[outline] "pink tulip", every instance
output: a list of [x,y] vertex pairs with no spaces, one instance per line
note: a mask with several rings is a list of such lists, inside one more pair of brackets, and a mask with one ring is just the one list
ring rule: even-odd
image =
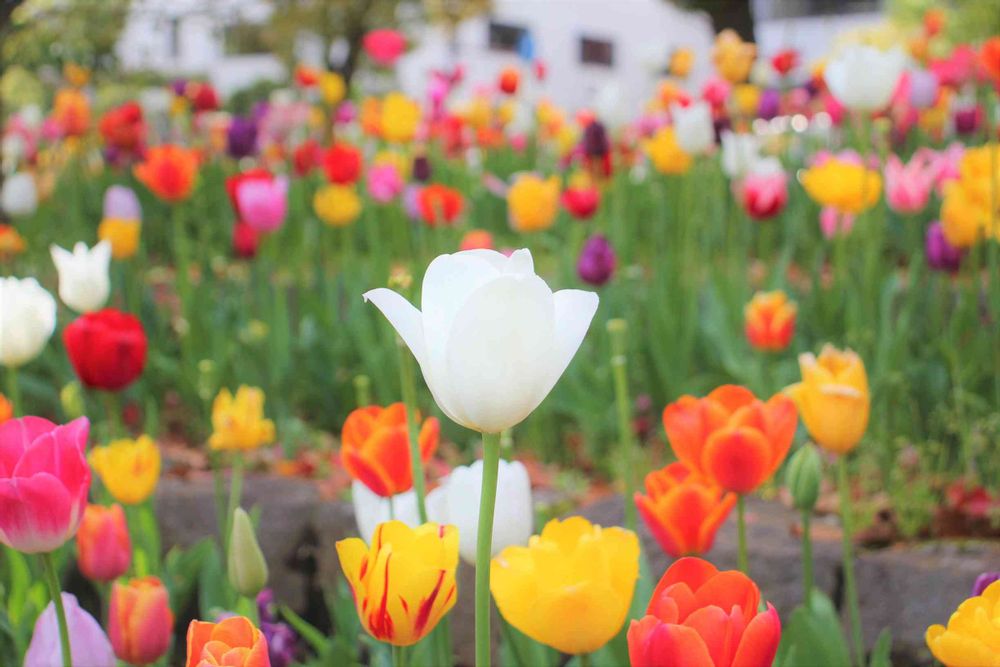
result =
[[931,163],[920,155],[915,155],[906,165],[895,155],[890,155],[885,166],[885,182],[887,202],[892,210],[898,213],[907,214],[917,213],[926,207],[935,181],[935,176]]
[[368,193],[376,202],[384,204],[392,201],[402,192],[405,184],[395,165],[388,163],[372,166],[368,171],[367,184]]
[[701,91],[701,98],[708,102],[714,107],[721,107],[729,96],[732,87],[730,83],[724,79],[718,76],[712,76],[704,84]]
[[247,180],[240,184],[236,190],[235,194],[242,220],[255,229],[261,232],[273,232],[283,224],[287,213],[287,196],[288,182],[285,176],[277,176],[270,180],[257,179]]
[[[110,641],[98,622],[86,611],[82,609],[73,595],[66,593],[61,593],[66,617],[70,642],[70,654],[74,665],[85,665],[91,667],[114,667],[117,663]],[[63,664],[58,625],[54,605],[51,601],[36,621],[32,638],[24,659],[23,667],[50,667]]]
[[406,39],[400,32],[389,29],[378,29],[368,32],[363,39],[363,47],[368,56],[377,64],[386,67],[391,67],[406,49]]
[[850,232],[853,227],[855,220],[855,215],[848,213],[839,211],[835,208],[831,207],[824,207],[820,214],[820,224],[821,230],[826,239],[830,239],[840,234],[846,234]]
[[765,220],[777,215],[783,210],[788,200],[787,175],[782,171],[767,173],[750,173],[745,176],[740,187],[742,195],[741,200],[748,215],[755,220]]
[[89,420],[80,418],[66,425],[58,426],[44,419],[30,416],[0,424],[0,542],[23,553],[47,553],[55,550],[75,535],[83,515],[91,479],[91,474],[84,453],[89,431]]
[[920,148],[914,155],[915,160],[918,156],[930,163],[930,170],[933,174],[934,186],[938,195],[943,196],[944,188],[947,183],[960,177],[959,165],[964,154],[965,146],[959,142],[954,142],[943,150],[937,151],[927,147]]

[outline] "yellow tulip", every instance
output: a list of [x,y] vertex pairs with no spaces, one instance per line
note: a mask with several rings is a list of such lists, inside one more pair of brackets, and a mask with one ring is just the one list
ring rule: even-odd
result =
[[135,505],[142,503],[154,492],[159,478],[161,466],[161,457],[158,447],[150,437],[143,435],[134,440],[126,439],[116,440],[105,446],[95,447],[89,455],[90,465],[101,479],[103,484],[115,499],[122,504]]
[[639,542],[635,533],[618,527],[602,528],[580,517],[571,517],[563,521],[551,520],[540,534],[532,537],[527,547],[515,546],[506,548],[492,562],[490,588],[501,614],[506,621],[531,638],[565,653],[580,654],[597,650],[616,635],[626,620],[638,576]]
[[428,523],[413,529],[400,521],[389,521],[376,527],[370,548],[361,538],[349,538],[337,542],[336,547],[342,570],[352,590],[358,615],[364,628],[375,638],[396,646],[410,646],[431,632],[443,616],[454,606],[457,596],[455,574],[458,562],[458,530],[453,526]]
[[1000,667],[1000,580],[987,587],[980,596],[970,598],[961,603],[949,619],[947,628],[941,625],[933,625],[926,630],[925,640],[934,657],[948,667]]
[[63,68],[63,76],[69,85],[79,88],[84,86],[89,82],[91,74],[90,69],[68,61]]
[[734,86],[732,93],[732,99],[737,110],[741,115],[752,117],[756,116],[759,106],[760,100],[762,93],[760,87],[748,83]]
[[338,105],[344,98],[346,94],[346,84],[343,78],[340,74],[333,72],[323,72],[319,78],[318,84],[321,96],[325,104],[332,106]]
[[241,385],[234,397],[228,389],[222,389],[216,397],[213,404],[212,417],[213,432],[209,440],[210,448],[218,450],[250,450],[271,443],[276,435],[273,421],[264,418],[264,408],[265,396],[261,389]]
[[856,446],[864,434],[868,423],[870,408],[870,393],[864,363],[856,353],[848,349],[841,351],[827,344],[823,349],[818,359],[811,353],[801,354],[799,359],[802,381],[785,389],[795,403],[811,437],[822,447],[837,454],[846,454]]
[[523,174],[516,179],[509,189],[507,195],[508,212],[511,226],[518,232],[531,232],[545,230],[552,226],[559,210],[560,180],[555,175],[545,179],[533,174]]
[[336,227],[344,227],[354,222],[360,214],[362,207],[362,201],[352,185],[346,185],[328,184],[317,190],[314,196],[313,203],[314,209],[318,217],[326,224]]
[[726,29],[718,34],[714,44],[712,56],[713,62],[719,74],[730,83],[738,83],[747,80],[757,52],[755,44],[743,41],[737,32],[731,29]]
[[692,157],[677,144],[674,128],[670,126],[665,126],[657,131],[652,138],[644,143],[644,149],[656,169],[663,174],[683,174],[689,169],[692,163]]
[[414,101],[402,93],[394,92],[386,95],[381,104],[381,118],[380,123],[382,136],[387,142],[406,143],[413,140],[421,118],[420,106]]
[[992,236],[1000,241],[1000,224],[993,230],[994,218],[1000,216],[1000,206],[991,213],[993,192],[1000,190],[1000,160],[991,161],[991,150],[1000,150],[996,145],[966,149],[959,166],[960,178],[947,184],[941,210],[942,229],[949,243],[962,249],[975,244],[979,239]]
[[141,221],[135,220],[112,218],[105,218],[98,226],[98,238],[102,241],[106,240],[111,244],[113,257],[117,260],[122,260],[130,258],[135,255],[139,242],[141,230]]
[[695,59],[695,53],[689,48],[679,48],[672,51],[668,67],[670,75],[683,79],[689,75],[693,67]]
[[801,178],[801,183],[811,198],[822,206],[830,206],[843,213],[860,214],[877,203],[881,194],[882,180],[879,173],[860,164],[833,157],[820,164],[813,166],[803,172]]

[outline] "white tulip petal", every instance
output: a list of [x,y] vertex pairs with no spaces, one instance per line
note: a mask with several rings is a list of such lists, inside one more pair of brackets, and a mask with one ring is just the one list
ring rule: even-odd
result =
[[426,351],[421,312],[401,295],[394,291],[386,288],[377,288],[363,294],[364,301],[373,303],[389,321],[409,348],[419,363],[423,364],[426,357]]
[[514,251],[507,260],[503,268],[503,273],[513,275],[534,275],[534,268],[533,259],[529,249],[524,248]]
[[539,371],[551,365],[555,332],[553,296],[545,282],[536,276],[504,275],[480,287],[455,317],[445,345],[449,391],[464,413],[464,425],[483,432],[497,433],[522,421],[540,402],[539,385],[548,379]]
[[508,260],[507,256],[497,251],[489,249],[470,249],[472,250],[461,251],[455,255],[474,257],[485,260],[490,263],[498,272],[502,272]]
[[384,498],[376,494],[360,481],[355,480],[352,484],[352,503],[360,536],[369,544],[378,525],[390,520],[392,516],[412,527],[420,525],[416,494],[413,490],[388,498]]
[[546,382],[541,389],[542,393],[538,399],[538,404],[545,398],[565,371],[579,348],[597,310],[599,299],[596,293],[580,290],[561,290],[554,294],[555,330],[555,344],[553,353],[549,360],[548,375]]
[[[533,530],[533,509],[530,482],[526,468],[519,462],[501,460],[499,464],[497,494],[491,556],[495,556],[508,546],[527,544]],[[468,563],[474,564],[476,554],[483,462],[479,459],[469,466],[456,467],[441,488],[447,492],[448,523],[457,526],[459,533],[459,553]]]

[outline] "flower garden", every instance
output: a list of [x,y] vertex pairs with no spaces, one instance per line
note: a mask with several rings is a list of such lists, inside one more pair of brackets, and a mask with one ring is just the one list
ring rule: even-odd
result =
[[[42,104],[3,108],[0,204],[0,664],[45,667],[304,665],[662,667],[1000,665],[1000,36],[961,42],[949,37],[947,12],[932,9],[917,25],[859,32],[814,66],[793,50],[765,54],[727,30],[708,54],[677,48],[648,103],[626,115],[604,104],[570,113],[539,93],[550,73],[540,59],[515,59],[492,81],[467,82],[461,63],[429,73],[423,97],[349,84],[339,73],[300,64],[283,87],[236,110],[203,81],[177,80],[109,97],[87,69],[68,62]],[[873,627],[856,572],[859,553],[946,544],[993,563],[945,592],[949,611],[916,629],[920,645],[903,649],[888,628]],[[337,570],[294,606],[277,583],[295,550],[269,540],[268,507],[284,499],[253,494],[274,478],[348,511],[350,525],[329,550]],[[794,543],[794,604],[776,607],[764,582],[772,545],[760,537],[761,516],[781,512]],[[365,65],[389,81],[408,39],[381,28],[364,36]],[[833,548],[837,583],[826,588],[814,567],[823,543]],[[168,515],[171,495],[206,488],[190,514]],[[696,57],[711,58],[713,75],[697,88],[686,79]],[[716,544],[716,535],[735,529],[732,569]],[[599,525],[587,509],[611,502],[619,515]],[[932,600],[895,600],[901,619]],[[196,541],[179,544],[177,524],[195,525]],[[955,573],[928,569],[917,585]]]

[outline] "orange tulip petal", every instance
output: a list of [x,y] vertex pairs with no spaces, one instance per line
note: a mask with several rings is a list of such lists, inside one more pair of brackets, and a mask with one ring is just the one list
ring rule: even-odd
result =
[[662,624],[653,630],[648,641],[647,664],[659,667],[716,667],[703,639],[696,630],[682,625],[670,624]]
[[696,398],[691,396],[684,396],[667,406],[664,410],[662,420],[671,446],[676,456],[691,467],[700,470],[699,453],[708,433],[705,427],[700,401]]
[[777,651],[781,633],[781,625],[779,616],[773,606],[769,604],[766,612],[757,614],[749,623],[743,633],[732,663],[732,667],[756,667],[760,665],[768,665],[773,662]]
[[720,404],[730,414],[742,407],[750,404],[757,399],[750,390],[743,386],[730,384],[721,386],[712,391],[705,399]]
[[734,429],[715,432],[709,438],[702,453],[702,465],[708,476],[725,489],[741,494],[751,492],[766,480],[771,471],[770,464],[772,457],[770,444],[760,431],[746,427],[739,427]]
[[719,573],[695,591],[695,600],[697,608],[713,605],[729,611],[734,607],[741,608],[745,617],[750,618],[756,615],[760,597],[759,590],[751,579],[739,571],[732,570]]
[[729,616],[722,608],[714,606],[698,608],[684,621],[683,625],[696,631],[703,641],[710,655],[715,666],[728,665],[736,649],[736,642],[734,636],[734,629]]
[[419,434],[418,441],[420,446],[421,458],[425,463],[429,460],[436,450],[439,443],[440,433],[440,423],[438,419],[434,417],[429,417],[424,422]]
[[352,477],[363,483],[373,492],[382,497],[387,497],[394,495],[392,482],[384,471],[379,467],[377,461],[368,459],[362,454],[347,450],[341,450],[341,463]]

